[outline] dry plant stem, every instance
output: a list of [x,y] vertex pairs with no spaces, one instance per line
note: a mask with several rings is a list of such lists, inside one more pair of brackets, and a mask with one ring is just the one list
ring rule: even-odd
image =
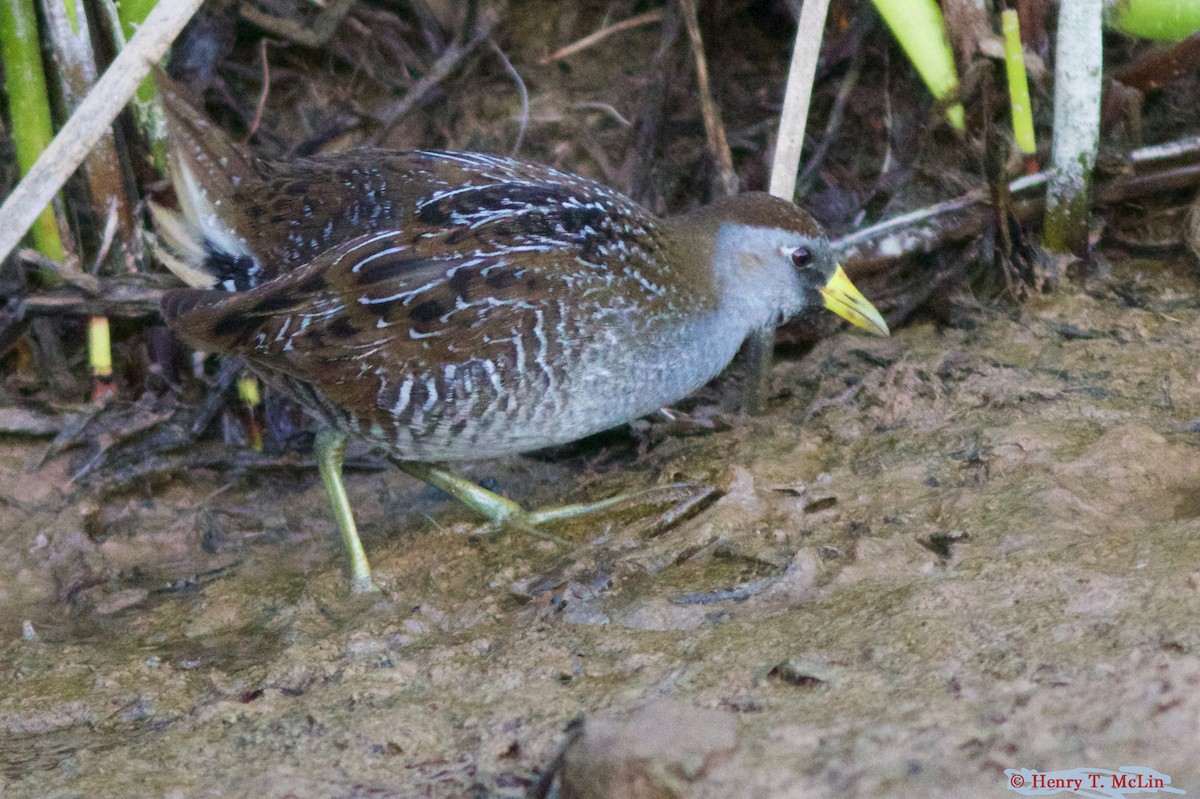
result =
[[693,56],[708,150],[714,160],[717,171],[716,189],[719,196],[732,196],[738,192],[738,180],[720,113],[713,98],[695,0],[678,0],[687,31]]
[[[141,82],[131,102],[132,114],[135,124],[148,146],[152,164],[160,172],[165,172],[167,159],[167,149],[165,119],[153,80],[147,78]],[[99,0],[98,5],[108,21],[115,51],[120,52],[136,32],[158,0],[120,0],[119,6],[115,0]]]
[[78,290],[59,290],[34,294],[17,301],[21,303],[26,314],[37,316],[84,315],[129,318],[158,318],[162,294],[161,290],[127,282],[101,279],[98,296],[81,297]]
[[829,0],[807,0],[802,8],[788,78],[781,118],[779,136],[772,165],[769,193],[788,200],[793,200],[812,89]]
[[[42,0],[43,13],[63,96],[68,112],[74,111],[98,78],[92,44],[91,34],[82,0]],[[113,214],[115,219],[117,251],[125,271],[136,272],[140,239],[133,213],[134,204],[129,197],[113,130],[108,127],[85,160],[84,172],[92,203],[93,219],[101,220]]]
[[242,144],[248,144],[256,133],[260,125],[269,93],[271,80],[267,48],[269,40],[265,38],[260,41],[260,59],[262,70],[262,86],[256,106],[254,117]]
[[[806,0],[801,11],[787,82],[778,138],[772,165],[769,192],[773,195],[791,201],[795,196],[796,182],[812,90],[828,6],[828,0]],[[774,339],[774,330],[765,329],[751,335],[744,348],[748,378],[742,402],[742,410],[747,413],[759,413],[769,392]]]
[[[950,242],[967,240],[983,229],[988,211],[989,195],[981,188],[951,200],[908,213],[860,230],[832,242],[836,253],[856,278],[865,271],[876,271],[896,259],[932,252]],[[1120,176],[1097,186],[1096,197],[1100,202],[1113,203],[1200,183],[1200,137],[1189,137],[1168,143],[1141,148],[1129,153],[1129,159],[1140,171],[1134,174]],[[1052,171],[1045,171],[1012,180],[1007,186],[1014,199],[1017,216],[1023,221],[1032,221],[1044,207],[1044,198],[1037,196],[1048,184]],[[1189,158],[1194,162],[1171,166],[1170,162]]]
[[663,19],[664,13],[660,8],[627,19],[597,31],[540,59],[538,63],[544,65],[567,58],[592,46],[613,34],[639,26],[659,22]]
[[489,39],[489,45],[504,66],[506,71],[513,79],[518,89],[521,102],[521,112],[518,132],[510,155],[515,158],[520,151],[528,127],[529,117],[529,94],[525,83],[521,76],[502,49],[494,39]]
[[1102,77],[1102,0],[1064,0],[1060,7],[1056,45],[1054,94],[1055,100],[1051,166],[1055,171],[1047,187],[1044,242],[1051,250],[1086,255],[1089,202],[1089,193],[1099,136]]
[[460,62],[480,44],[488,40],[498,19],[492,14],[485,14],[481,18],[474,34],[466,43],[453,42],[434,63],[426,74],[421,77],[402,97],[392,103],[383,105],[371,114],[384,126],[379,134],[372,138],[377,142],[386,138],[397,123],[432,89],[448,77]]
[[174,0],[157,5],[127,46],[116,58],[54,140],[0,207],[0,259],[7,257],[37,216],[108,128],[155,62],[160,59],[203,0]]
[[[334,0],[330,2],[311,3],[319,9],[314,17],[301,22],[289,17],[272,15],[258,8],[253,3],[242,3],[237,7],[241,16],[253,24],[278,36],[289,40],[302,46],[313,48],[321,47],[329,40],[346,14],[354,4],[354,0]],[[163,0],[163,2],[173,2],[173,0]]]
[[45,271],[55,274],[65,282],[93,296],[99,295],[102,290],[101,282],[97,277],[49,258],[32,248],[22,248],[17,251],[17,257],[22,261],[33,265]]
[[866,53],[866,48],[861,46],[861,37],[836,95],[827,120],[820,142],[813,151],[798,180],[797,194],[802,196],[807,194],[815,182],[824,161],[835,140],[843,119],[846,105],[852,92],[857,85]]
[[652,191],[651,176],[655,150],[664,109],[667,87],[670,83],[673,70],[670,56],[679,32],[680,22],[677,9],[672,9],[663,19],[658,47],[651,62],[649,73],[650,81],[643,94],[634,143],[619,170],[622,176],[621,185],[636,201],[649,205]]

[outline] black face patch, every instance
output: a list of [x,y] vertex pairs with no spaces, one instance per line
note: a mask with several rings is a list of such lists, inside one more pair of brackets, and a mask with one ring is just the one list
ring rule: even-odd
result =
[[206,251],[205,269],[217,278],[218,283],[232,282],[236,291],[243,291],[253,288],[255,283],[253,276],[256,266],[254,258],[244,255],[235,255],[210,247]]

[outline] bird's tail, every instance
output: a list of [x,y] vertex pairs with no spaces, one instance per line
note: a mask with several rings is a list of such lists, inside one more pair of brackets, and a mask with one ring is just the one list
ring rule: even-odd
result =
[[155,77],[164,110],[169,147],[167,168],[179,202],[178,212],[151,202],[150,207],[157,233],[151,240],[151,248],[158,259],[187,285],[197,288],[222,288],[231,292],[253,287],[261,276],[261,265],[237,227],[235,194],[239,187],[262,180],[250,158],[184,96],[185,89],[160,70],[155,70]]

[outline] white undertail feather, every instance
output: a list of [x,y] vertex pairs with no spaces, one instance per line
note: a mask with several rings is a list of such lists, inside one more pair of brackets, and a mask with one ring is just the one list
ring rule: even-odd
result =
[[180,94],[180,87],[159,71],[156,75],[166,117],[169,142],[168,171],[180,208],[176,212],[150,202],[150,210],[156,226],[157,237],[151,239],[151,247],[165,266],[188,285],[197,288],[216,288],[221,277],[210,268],[215,255],[223,255],[230,261],[253,256],[244,239],[238,235],[222,212],[232,200],[237,187],[245,181],[257,179],[250,160],[223,132],[214,126]]
[[155,234],[148,235],[148,242],[154,257],[167,267],[172,273],[190,287],[208,289],[216,286],[219,279],[205,268],[208,256],[201,233],[182,213],[171,210],[150,201],[149,209],[155,225]]
[[183,157],[183,153],[177,150],[171,157],[171,176],[180,205],[182,215],[191,225],[195,226],[209,247],[232,256],[250,256],[251,253],[244,240],[236,236],[220,213],[218,207],[222,202],[222,197],[213,198],[197,179],[193,169]]

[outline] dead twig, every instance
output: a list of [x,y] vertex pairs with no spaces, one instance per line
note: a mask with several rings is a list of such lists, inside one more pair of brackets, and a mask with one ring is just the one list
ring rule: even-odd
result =
[[481,18],[473,36],[465,43],[453,42],[432,65],[427,73],[414,83],[404,96],[391,103],[381,105],[371,115],[382,124],[382,129],[373,139],[377,142],[385,138],[406,114],[429,92],[448,77],[464,58],[479,45],[489,39],[498,19],[494,14],[485,14]]
[[639,202],[647,203],[651,185],[652,165],[661,121],[663,116],[667,88],[671,75],[671,64],[668,57],[678,35],[679,27],[679,13],[669,13],[663,19],[659,44],[648,71],[650,82],[645,91],[634,143],[632,148],[621,166],[622,183],[627,193]]
[[695,65],[697,84],[708,149],[717,169],[716,192],[723,196],[731,196],[737,193],[739,183],[720,113],[713,98],[696,6],[696,0],[678,0],[687,31]]
[[539,64],[544,65],[559,61],[576,54],[592,46],[613,34],[639,26],[660,22],[664,16],[663,9],[656,9],[630,18],[601,29],[540,59]]
[[271,78],[267,49],[269,40],[265,38],[260,41],[260,56],[262,71],[262,86],[256,106],[254,117],[242,143],[247,145],[254,137],[261,123],[269,93]]
[[610,104],[601,102],[580,102],[572,105],[571,109],[588,110],[598,110],[603,112],[613,119],[622,127],[628,128],[632,127],[633,123],[619,112],[615,107]]
[[102,292],[101,281],[96,277],[71,266],[60,263],[43,255],[39,252],[31,248],[22,248],[16,254],[21,261],[55,274],[65,282],[90,295],[95,296]]
[[68,423],[77,418],[76,414],[69,413],[63,414],[46,413],[23,407],[0,407],[0,435],[9,436],[38,437],[57,435]]
[[[989,214],[990,194],[983,189],[976,189],[954,199],[916,210],[857,231],[833,242],[835,252],[848,267],[854,266],[859,273],[874,271],[889,262],[912,255],[931,252],[951,242],[963,241],[979,234],[983,229]],[[1200,183],[1200,135],[1132,151],[1128,159],[1139,171],[1098,182],[1094,198],[1100,203],[1115,203],[1163,191],[1181,188]],[[1014,200],[1014,215],[1024,223],[1035,219],[1044,206],[1045,196],[1038,196],[1049,180],[1050,170],[1014,179],[1007,186]],[[1168,162],[1186,158],[1194,159],[1195,163],[1172,165]]]
[[489,39],[489,45],[505,67],[506,72],[512,77],[518,89],[521,101],[521,114],[518,132],[510,155],[515,158],[520,151],[529,121],[529,94],[524,81],[505,53],[493,39]]
[[333,2],[312,4],[321,8],[314,18],[301,22],[286,16],[275,16],[257,7],[252,3],[240,3],[239,8],[240,15],[249,22],[276,35],[306,47],[316,48],[324,45],[332,36],[345,15],[354,5],[354,0],[333,0]]
[[820,141],[812,153],[797,181],[796,196],[806,196],[814,184],[822,166],[836,138],[844,116],[845,109],[851,94],[857,85],[865,58],[866,50],[861,44],[856,49],[836,94]]
[[162,291],[148,281],[120,279],[97,279],[89,275],[83,275],[98,283],[93,292],[80,288],[65,288],[47,292],[32,293],[22,298],[25,314],[35,316],[54,316],[63,315],[104,316],[130,318],[158,316]]
[[[107,209],[105,215],[105,223],[99,248],[89,270],[89,274],[93,276],[97,274],[107,258],[115,239],[119,222],[118,215],[129,216],[129,220],[132,224],[132,218],[128,213],[129,206],[127,198],[111,195],[107,196]],[[123,236],[123,242],[132,242],[136,240],[136,225],[130,228],[133,234],[129,237]],[[127,203],[122,209],[121,202]],[[131,268],[130,272],[137,271]]]

